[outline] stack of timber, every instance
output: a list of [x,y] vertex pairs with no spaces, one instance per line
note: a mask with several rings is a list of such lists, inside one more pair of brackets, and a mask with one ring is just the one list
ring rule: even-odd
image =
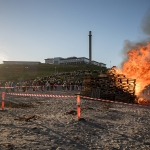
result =
[[125,75],[116,73],[116,69],[114,67],[109,70],[108,70],[107,74],[101,74],[98,76],[94,76],[90,75],[86,76],[85,77],[83,81],[84,89],[81,93],[81,95],[87,96],[95,98],[99,98],[103,99],[112,100],[123,102],[134,103],[135,95],[135,86],[136,80],[134,79],[129,79],[125,77]]

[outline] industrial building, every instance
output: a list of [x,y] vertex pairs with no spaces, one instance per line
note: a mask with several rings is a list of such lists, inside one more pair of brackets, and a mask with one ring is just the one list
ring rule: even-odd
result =
[[73,64],[81,64],[85,63],[86,64],[90,64],[102,67],[105,67],[106,69],[106,64],[100,62],[92,61],[92,31],[89,31],[89,36],[88,34],[89,38],[89,59],[85,57],[74,57],[76,56],[72,57],[65,58],[59,57],[54,57],[54,60],[53,58],[49,58],[45,59],[45,63],[50,64],[52,64],[52,62],[55,64],[66,64],[64,65]]
[[54,58],[47,58],[46,60],[45,58],[45,63],[48,64],[54,64]]
[[[91,64],[102,67],[106,67],[106,64],[100,62],[92,61],[90,63],[90,59],[89,59],[85,57],[71,57],[65,58],[59,57],[55,57],[53,58],[49,58],[45,59],[45,63],[48,64],[59,64],[57,65],[62,64],[66,65],[73,64]],[[53,63],[48,63],[53,61],[51,60],[54,60]]]
[[[74,57],[76,56],[72,57],[65,58],[59,57],[49,58],[45,59],[45,64],[56,64],[60,65],[62,64],[66,65],[73,64],[90,64],[102,67],[106,67],[106,64],[99,62],[93,61],[92,58],[92,31],[89,31],[89,36],[88,34],[89,38],[89,58],[83,57]],[[8,65],[12,65],[16,64],[17,65],[36,65],[41,64],[41,62],[27,61],[3,61],[3,63]]]
[[67,57],[69,58],[65,58],[60,61],[60,64],[79,64],[84,63],[89,64],[89,59],[88,59],[84,57]]

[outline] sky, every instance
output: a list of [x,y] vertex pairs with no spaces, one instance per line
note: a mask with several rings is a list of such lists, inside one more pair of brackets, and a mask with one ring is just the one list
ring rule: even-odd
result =
[[[74,56],[79,57],[85,57],[89,58],[89,31],[92,31],[92,60],[106,64],[107,67],[115,66],[119,67],[123,60],[123,50],[127,41],[134,42],[138,42],[149,38],[149,34],[143,31],[143,22],[145,23],[143,18],[146,18],[149,9],[150,9],[150,0],[0,0],[0,64],[4,61],[39,61],[45,64],[45,59],[49,58],[60,57],[66,58]],[[150,20],[150,16],[146,19]]]

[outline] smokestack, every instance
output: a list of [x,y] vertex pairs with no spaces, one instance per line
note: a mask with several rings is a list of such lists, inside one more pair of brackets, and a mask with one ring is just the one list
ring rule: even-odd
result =
[[89,31],[89,57],[90,63],[91,65],[92,57],[92,31]]

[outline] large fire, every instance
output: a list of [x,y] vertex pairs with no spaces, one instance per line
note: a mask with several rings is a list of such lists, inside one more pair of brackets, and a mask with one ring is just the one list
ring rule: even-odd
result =
[[145,89],[144,88],[150,84],[150,42],[145,46],[139,46],[130,50],[127,54],[128,58],[129,59],[125,62],[124,62],[121,70],[119,69],[117,69],[117,72],[120,73],[124,74],[128,78],[136,79],[136,83],[135,94],[138,96],[140,96],[141,92]]

